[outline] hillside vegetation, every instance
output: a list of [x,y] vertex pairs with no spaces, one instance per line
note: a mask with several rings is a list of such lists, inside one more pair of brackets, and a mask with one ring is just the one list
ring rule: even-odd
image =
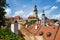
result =
[[0,29],[0,40],[23,40],[25,39],[13,33],[7,29]]

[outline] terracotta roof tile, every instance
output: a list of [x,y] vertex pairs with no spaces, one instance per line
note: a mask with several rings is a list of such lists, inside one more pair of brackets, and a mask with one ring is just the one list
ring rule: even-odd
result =
[[46,19],[47,24],[48,23],[53,22],[53,20],[51,19]]
[[19,16],[15,16],[15,18],[21,17]]
[[[36,23],[33,24],[27,28],[26,29],[31,33],[34,35],[39,35],[40,32],[43,32],[43,35],[42,35],[45,39],[46,40],[53,40],[54,37],[56,33],[56,31],[58,27],[58,26],[53,25],[51,26],[42,26],[41,24],[37,23],[39,28],[40,29],[35,29],[35,27]],[[56,40],[60,40],[60,27],[57,35],[56,38]],[[48,34],[47,35],[48,32],[52,34],[51,35],[50,37],[47,36]]]
[[29,16],[28,19],[35,19],[37,17],[33,16]]

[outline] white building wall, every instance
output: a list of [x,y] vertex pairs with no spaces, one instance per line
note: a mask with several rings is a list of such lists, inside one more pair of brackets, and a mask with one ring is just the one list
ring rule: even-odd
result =
[[11,24],[11,30],[14,34],[14,24]]
[[11,24],[11,32],[18,34],[18,23],[13,23],[15,24]]
[[18,24],[18,30],[20,30],[20,24]]
[[18,24],[18,30],[22,29],[21,28],[21,24],[19,22]]

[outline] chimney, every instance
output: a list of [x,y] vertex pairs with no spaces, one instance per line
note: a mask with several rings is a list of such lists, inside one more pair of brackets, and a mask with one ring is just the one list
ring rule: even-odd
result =
[[45,18],[44,9],[43,12],[41,21],[43,26],[46,26]]

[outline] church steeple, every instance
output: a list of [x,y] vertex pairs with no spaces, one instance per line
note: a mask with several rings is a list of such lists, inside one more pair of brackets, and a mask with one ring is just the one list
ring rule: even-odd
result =
[[34,9],[34,13],[36,11],[37,13],[37,6],[35,4]]
[[38,9],[37,11],[37,6],[35,4],[34,9],[34,13],[37,20],[38,18],[38,14],[37,13]]

